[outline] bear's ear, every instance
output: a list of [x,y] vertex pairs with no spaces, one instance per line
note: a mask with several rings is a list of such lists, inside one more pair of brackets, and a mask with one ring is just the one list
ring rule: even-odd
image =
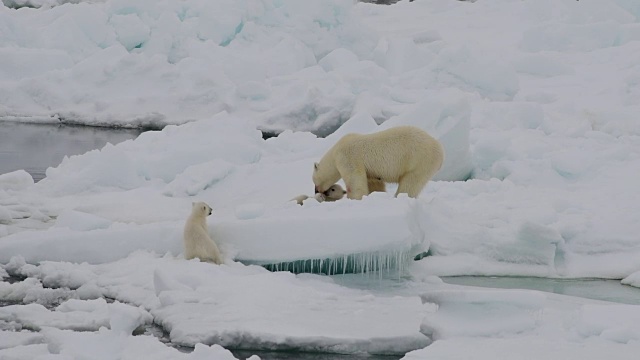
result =
[[316,161],[314,164],[314,170],[317,171],[319,166],[319,165]]

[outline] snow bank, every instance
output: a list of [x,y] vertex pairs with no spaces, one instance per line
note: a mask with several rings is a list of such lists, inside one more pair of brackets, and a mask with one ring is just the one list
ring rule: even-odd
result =
[[[374,194],[361,202],[351,201],[341,201],[330,203],[307,202],[301,207],[292,202],[285,207],[263,214],[245,214],[229,221],[217,220],[211,232],[221,243],[230,245],[237,250],[237,258],[249,262],[260,264],[310,259],[340,258],[352,254],[371,253],[373,261],[385,262],[384,256],[394,254],[401,257],[419,252],[421,248],[426,246],[421,221],[423,217],[423,204],[407,197],[393,201],[390,194]],[[381,257],[378,261],[375,257],[374,253],[379,253]],[[364,270],[366,262],[357,267]],[[380,264],[372,268],[381,268]]]
[[73,230],[67,227],[55,227],[46,231],[36,232],[21,232],[4,238],[0,245],[2,262],[7,263],[14,254],[21,254],[27,262],[32,263],[43,261],[61,261],[98,263],[111,262],[124,257],[137,250],[144,249],[161,253],[171,252],[177,254],[182,252],[181,227],[175,224],[163,224],[139,225],[116,224],[106,229],[90,229],[86,231]]
[[[611,142],[598,134],[557,143],[542,133],[534,131],[528,140],[510,141],[512,134],[493,135],[488,132],[486,138],[475,143],[477,163],[482,170],[476,172],[477,180],[449,184],[433,183],[430,188],[438,194],[427,209],[430,223],[426,227],[434,256],[421,260],[421,269],[436,275],[510,275],[514,274],[536,276],[599,277],[621,279],[636,271],[640,257],[633,234],[637,230],[637,223],[631,218],[639,201],[629,168],[639,169],[640,161],[635,138]],[[523,152],[527,152],[526,160],[514,161]]]
[[[0,356],[9,359],[21,359],[62,358],[99,360],[109,356],[126,359],[150,359],[163,360],[178,359],[193,360],[200,359],[233,360],[237,359],[229,351],[217,345],[209,346],[198,344],[192,353],[185,353],[159,342],[155,337],[147,335],[135,336],[127,336],[102,328],[96,332],[79,332],[47,328],[36,334],[30,333],[31,337],[24,336],[14,340],[16,344],[24,344],[5,349],[0,348]],[[14,334],[25,334],[0,331],[3,339],[11,339]]]
[[640,271],[633,273],[627,277],[622,280],[623,284],[632,286],[636,287],[640,287]]
[[30,174],[23,170],[20,170],[0,175],[0,189],[5,190],[19,190],[24,189],[34,184],[34,181]]
[[119,303],[107,304],[103,298],[94,300],[70,300],[60,305],[55,311],[51,311],[39,304],[19,305],[12,305],[0,308],[0,320],[13,322],[19,324],[20,328],[38,331],[45,327],[50,327],[78,331],[95,331],[102,327],[110,327],[115,331],[128,331],[129,335],[135,328],[150,323],[152,318],[146,311]]
[[[318,269],[326,267],[334,272],[359,272],[402,268],[416,254],[428,248],[428,241],[424,236],[424,203],[408,198],[393,199],[390,194],[376,194],[361,202],[347,201],[332,203],[319,203],[307,202],[302,208],[293,202],[267,210],[260,204],[258,212],[246,206],[239,206],[235,216],[215,217],[210,222],[210,234],[225,250],[226,255],[246,263],[275,264],[303,260],[316,259]],[[162,254],[167,253],[179,254],[183,252],[182,243],[182,223],[157,223],[143,225],[112,223],[105,219],[78,212],[64,212],[58,218],[53,227],[46,231],[36,232],[21,232],[4,238],[0,246],[0,261],[5,263],[11,260],[12,254],[20,254],[29,264],[45,261],[87,262],[96,264],[115,261],[142,249]]]
[[[197,267],[186,268],[180,263],[174,263],[182,269],[177,276],[172,266],[155,271],[155,283],[163,284],[156,288],[161,306],[152,312],[158,322],[169,331],[172,341],[184,345],[192,346],[197,343],[220,344],[224,347],[280,350],[293,349],[312,351],[346,353],[403,354],[410,350],[426,346],[429,340],[417,331],[419,320],[414,316],[421,311],[416,298],[377,298],[363,293],[351,291],[321,282],[301,281],[291,274],[284,272],[274,274],[256,271],[234,274],[222,268],[211,266],[196,272]],[[261,296],[246,296],[246,289],[258,290]],[[185,317],[187,313],[200,313],[197,319]],[[306,314],[302,318],[295,314]]]
[[471,114],[471,109],[468,96],[462,92],[453,90],[438,92],[429,92],[425,94],[427,99],[419,102],[412,108],[407,110],[400,115],[391,118],[380,126],[380,130],[403,125],[410,125],[419,127],[435,137],[443,144],[445,151],[445,161],[442,167],[435,176],[433,180],[445,180],[449,181],[464,180],[470,177],[474,166],[471,160],[469,141]]
[[27,303],[25,304],[35,303],[40,305],[49,306],[68,300],[74,296],[73,292],[66,288],[45,288],[39,280],[33,278],[29,278],[24,281],[10,284],[6,282],[0,282],[0,298],[4,301],[12,303]]
[[537,324],[537,313],[541,311],[544,306],[546,298],[542,292],[524,291],[473,290],[465,289],[463,290],[444,290],[427,293],[422,295],[422,301],[426,303],[434,303],[438,305],[438,310],[434,313],[426,316],[421,327],[421,332],[433,339],[460,337],[494,336],[506,333],[519,333],[534,329]]
[[0,331],[0,351],[7,349],[16,347],[29,345],[43,343],[43,337],[41,334],[25,331],[4,331],[4,329]]
[[577,332],[582,336],[587,337],[598,337],[604,340],[624,344],[634,343],[637,344],[640,339],[640,333],[636,325],[640,319],[640,312],[637,306],[627,305],[607,305],[592,305],[581,308],[580,320],[576,328]]
[[[127,190],[144,186],[146,181],[159,179],[173,187],[179,186],[171,183],[177,175],[187,171],[186,177],[192,171],[191,166],[221,165],[226,166],[250,164],[260,160],[263,145],[259,130],[251,129],[243,119],[231,118],[222,113],[208,121],[199,121],[186,124],[180,127],[170,126],[159,132],[147,132],[142,134],[134,141],[126,141],[115,146],[109,144],[99,151],[92,151],[80,156],[65,158],[59,166],[47,169],[47,177],[37,184],[51,193],[64,194],[92,191],[96,192],[111,188]],[[166,141],[172,142],[178,146],[166,147]],[[214,161],[218,163],[203,164]]]
[[[124,313],[130,321],[124,322],[126,330],[145,322],[147,317],[134,306],[141,306],[152,314],[155,320],[167,330],[173,343],[191,346],[201,343],[215,343],[239,348],[320,351],[338,353],[404,354],[408,351],[426,346],[430,341],[418,331],[424,309],[417,297],[376,297],[365,291],[352,290],[333,284],[330,279],[307,275],[297,276],[287,272],[271,273],[260,267],[235,264],[216,266],[196,261],[186,261],[167,256],[162,258],[143,252],[139,252],[117,262],[97,265],[48,262],[35,266],[15,261],[10,272],[29,277],[28,281],[43,281],[47,286],[76,288],[81,284],[92,284],[101,295],[131,304]],[[61,328],[76,326],[94,327],[108,322],[112,330],[122,311],[114,311],[113,304],[106,304],[100,299],[92,301],[69,300],[51,311],[38,307],[26,308],[22,305],[2,308],[7,315],[29,324],[28,320],[39,326],[47,322]],[[71,318],[80,312],[86,313],[75,326]]]
[[[166,124],[176,124],[207,117],[223,110],[246,109],[255,115],[256,123],[281,131],[293,124],[300,129],[324,131],[334,129],[348,118],[355,99],[349,83],[317,66],[318,61],[335,49],[344,49],[358,56],[357,67],[363,57],[373,49],[376,41],[352,14],[352,1],[312,2],[303,7],[294,1],[275,2],[235,1],[213,4],[202,0],[128,3],[114,0],[65,5],[46,10],[0,8],[4,36],[0,43],[0,64],[9,71],[2,75],[7,84],[0,93],[2,118],[23,121],[41,121],[158,128]],[[26,5],[46,8],[65,1],[9,1],[8,6],[16,7]],[[39,23],[38,31],[29,25]],[[227,10],[223,13],[218,11],[221,6]]]
[[457,338],[438,341],[424,349],[408,353],[402,360],[413,360],[437,358],[444,358],[461,360],[467,358],[472,350],[475,358],[482,359],[492,359],[509,357],[515,354],[522,360],[534,360],[543,358],[577,358],[587,360],[597,360],[613,356],[617,359],[624,360],[636,359],[638,348],[635,344],[623,345],[608,343],[603,343],[599,341],[589,341],[575,342],[535,336],[524,336],[513,339],[495,338]]
[[533,291],[484,289],[455,286],[439,286],[440,289],[429,290],[421,295],[423,302],[437,304],[437,311],[427,313],[421,328],[421,332],[434,337],[434,342],[426,348],[408,353],[403,359],[426,359],[444,357],[454,359],[468,358],[469,349],[474,348],[474,357],[484,359],[509,357],[514,354],[523,359],[537,359],[543,356],[570,358],[598,359],[614,354],[616,359],[634,359],[640,346],[637,339],[637,306],[594,301]]

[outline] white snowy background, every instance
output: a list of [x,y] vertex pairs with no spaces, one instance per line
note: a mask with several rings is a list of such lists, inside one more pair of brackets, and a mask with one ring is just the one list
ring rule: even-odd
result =
[[[144,133],[136,139],[65,159],[37,184],[25,170],[0,175],[0,277],[25,277],[24,281],[0,283],[0,300],[17,304],[0,307],[0,359],[235,359],[225,348],[268,349],[355,354],[391,354],[411,359],[636,359],[640,351],[640,307],[526,290],[483,289],[445,284],[437,276],[464,275],[615,279],[640,288],[640,2],[636,0],[421,0],[385,6],[336,0],[164,0],[54,1],[4,0],[0,10],[0,121],[71,123],[105,126],[165,128]],[[447,154],[445,166],[417,200],[376,193],[361,201],[307,202],[301,207],[287,200],[312,191],[311,166],[341,136],[349,132],[372,132],[400,124],[418,125],[443,141]],[[256,265],[316,259],[318,266],[337,268],[349,258],[361,269],[383,268],[382,278],[397,270],[410,279],[403,288],[384,292],[340,286],[332,277],[269,271]],[[211,235],[219,242],[228,261],[220,266],[182,259],[181,231],[192,201],[205,201],[215,209],[208,220]],[[140,331],[152,323],[164,328],[173,344],[196,348],[185,354]],[[282,133],[265,141],[259,130]],[[430,256],[412,262],[412,255],[429,250]]]

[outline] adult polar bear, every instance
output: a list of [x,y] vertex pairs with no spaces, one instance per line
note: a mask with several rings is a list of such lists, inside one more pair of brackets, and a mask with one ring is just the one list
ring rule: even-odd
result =
[[399,183],[396,196],[400,193],[406,193],[413,198],[417,197],[427,183],[436,173],[441,168],[444,161],[444,148],[440,142],[421,129],[413,126],[400,126],[370,134],[360,134],[352,133],[344,135],[333,147],[328,150],[319,163],[314,164],[313,180],[316,193],[325,191],[342,177],[346,185],[348,198],[358,200],[374,191],[385,191],[385,183]]

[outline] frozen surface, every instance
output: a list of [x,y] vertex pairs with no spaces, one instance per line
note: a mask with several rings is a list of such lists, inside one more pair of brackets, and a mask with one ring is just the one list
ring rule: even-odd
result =
[[456,277],[441,277],[443,281],[449,284],[509,289],[528,289],[584,298],[620,303],[636,305],[640,305],[640,289],[630,286],[625,286],[625,280],[622,281],[613,279],[579,278],[575,279],[557,278],[552,279],[535,277],[490,277],[468,276],[458,276]]
[[176,359],[195,360],[200,359],[233,360],[237,359],[229,351],[217,345],[207,346],[200,344],[190,353],[184,353],[174,348],[167,347],[152,336],[125,336],[102,327],[98,332],[77,332],[52,328],[45,328],[34,339],[22,335],[19,339],[13,335],[24,333],[7,332],[0,330],[0,335],[5,336],[20,345],[4,349],[0,348],[0,356],[4,359],[10,360],[47,359],[89,359],[93,360],[110,359],[150,359],[171,360]]
[[[120,303],[107,304],[104,299],[88,300],[75,300],[71,299],[61,304],[55,311],[51,311],[39,304],[19,305],[8,306],[0,308],[0,321],[16,323],[21,329],[39,330],[45,327],[54,327],[60,329],[80,331],[95,331],[102,327],[110,328],[114,331],[127,331],[131,333],[139,326],[150,323],[152,318],[146,311]],[[122,317],[120,313],[126,313]]]
[[400,354],[426,346],[430,340],[418,331],[425,309],[416,296],[377,297],[365,291],[347,289],[318,276],[301,275],[297,276],[287,272],[271,273],[260,267],[243,265],[219,266],[167,257],[159,257],[140,252],[117,262],[99,265],[48,262],[35,266],[15,261],[10,271],[28,277],[28,281],[42,282],[50,287],[69,287],[73,297],[78,297],[92,286],[97,294],[130,304],[108,304],[103,300],[68,300],[51,311],[38,304],[8,306],[0,309],[0,320],[10,320],[21,328],[37,329],[46,326],[62,329],[96,330],[103,325],[113,331],[130,332],[149,321],[149,314],[169,332],[170,339],[174,344],[194,347],[197,343],[216,344],[243,349],[296,350],[345,353]]
[[423,333],[430,334],[436,341],[427,348],[408,353],[403,359],[429,359],[434,358],[463,359],[468,358],[470,348],[474,353],[474,357],[479,359],[502,358],[516,355],[521,359],[538,359],[542,357],[580,359],[599,359],[609,356],[619,359],[634,359],[640,347],[640,333],[636,324],[639,309],[638,305],[617,305],[605,302],[591,302],[563,296],[525,290],[500,290],[463,287],[456,287],[425,292],[422,296],[423,302],[437,304],[437,312],[426,316],[422,326]]
[[[227,346],[400,354],[434,344],[406,355],[410,358],[501,358],[508,354],[543,357],[636,359],[639,350],[638,307],[521,291],[495,291],[449,286],[433,280],[446,275],[493,275],[616,279],[637,287],[640,268],[640,192],[636,190],[640,169],[640,6],[633,0],[533,1],[403,1],[391,6],[335,1],[207,1],[203,0],[125,1],[66,2],[62,1],[11,1],[0,7],[0,120],[158,128],[132,140],[65,159],[37,184],[24,170],[0,175],[0,263],[4,273],[28,278],[0,286],[3,304],[3,332],[41,328],[37,335],[10,335],[0,358],[84,357],[95,346],[135,358],[230,356],[220,348],[197,345],[194,354],[181,355],[148,336],[131,336],[132,329],[152,317],[180,344],[219,343]],[[308,202],[301,206],[287,200],[301,194],[312,195],[311,164],[348,131],[367,133],[402,124],[418,125],[441,139],[447,152],[444,167],[416,200],[378,193],[362,201]],[[241,264],[336,259],[360,255],[360,264],[389,264],[408,269],[415,286],[398,298],[340,287],[324,277],[271,272]],[[219,241],[227,261],[223,267],[183,260],[180,234],[192,201],[206,201],[214,210],[208,221],[211,237]],[[104,304],[89,311],[103,297],[121,302],[104,316]],[[425,250],[429,256],[409,263],[410,255]],[[55,307],[66,301],[76,305],[67,313]],[[282,134],[264,141],[259,129]],[[75,325],[93,330],[85,333],[71,332]]]
[[630,275],[622,280],[622,283],[628,285],[640,288],[640,271],[639,271]]

